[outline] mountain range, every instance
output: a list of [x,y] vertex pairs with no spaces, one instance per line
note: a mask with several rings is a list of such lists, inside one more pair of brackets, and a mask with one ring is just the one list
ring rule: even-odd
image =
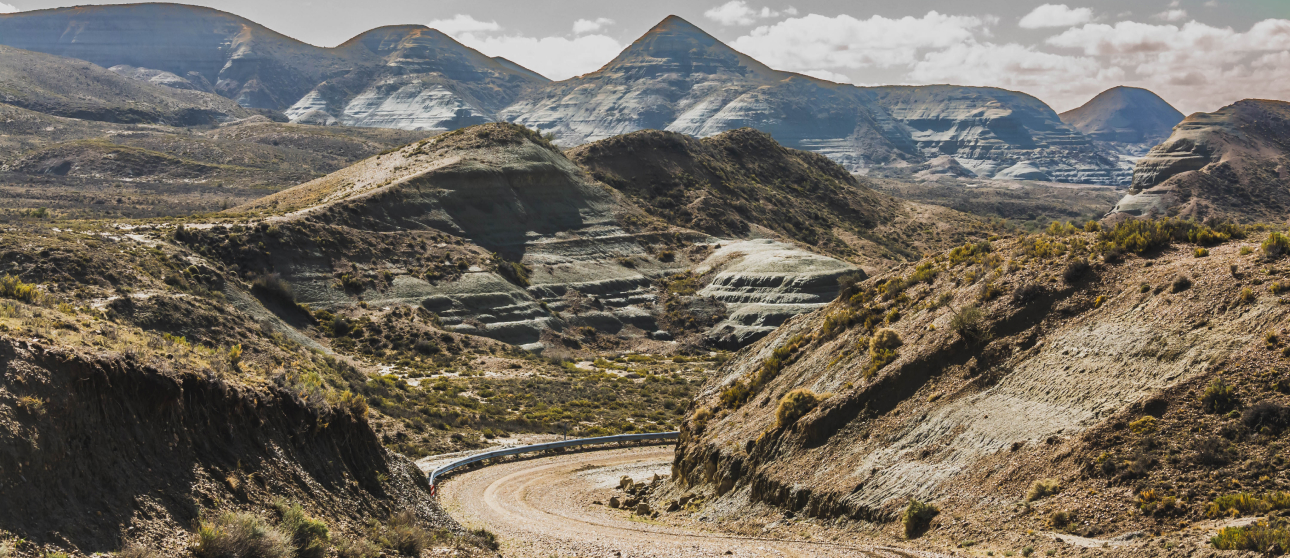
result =
[[486,56],[424,26],[390,26],[368,31],[332,49],[307,45],[230,13],[175,4],[141,4],[40,10],[0,16],[0,44],[80,59],[156,84],[218,93],[248,107],[283,111],[296,122],[443,131],[488,121],[510,121],[555,134],[557,144],[568,147],[642,129],[668,130],[703,137],[746,126],[765,131],[785,146],[823,153],[853,172],[915,164],[947,154],[981,177],[1127,185],[1132,172],[1110,148],[1092,141],[1041,101],[1027,94],[993,88],[949,86],[901,87],[855,87],[773,69],[729,47],[682,18],[669,16],[596,72],[554,83],[508,60]]

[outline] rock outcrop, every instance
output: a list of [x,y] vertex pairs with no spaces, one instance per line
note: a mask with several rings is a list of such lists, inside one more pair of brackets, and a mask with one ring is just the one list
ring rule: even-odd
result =
[[804,251],[794,246],[770,240],[747,240],[724,245],[696,267],[695,273],[711,275],[710,282],[697,294],[717,299],[728,308],[728,316],[709,330],[708,337],[728,348],[737,348],[762,338],[793,317],[816,310],[836,298],[839,288],[839,278],[845,274],[857,272],[857,268],[845,262]]
[[1290,207],[1290,138],[1290,103],[1264,100],[1243,100],[1213,113],[1195,113],[1174,128],[1173,134],[1137,162],[1131,191],[1115,206],[1114,213],[1136,216],[1147,215],[1179,215],[1197,218],[1213,216],[1243,221],[1282,221]]

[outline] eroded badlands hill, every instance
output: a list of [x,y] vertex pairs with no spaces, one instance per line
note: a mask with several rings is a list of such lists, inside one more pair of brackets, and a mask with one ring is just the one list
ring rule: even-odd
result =
[[[219,10],[176,4],[136,4],[49,9],[0,15],[0,42],[13,47],[81,59],[137,78],[169,86],[215,92],[246,107],[282,110],[290,108],[297,119],[318,108],[310,120],[325,124],[327,117],[405,129],[446,129],[441,123],[454,121],[454,109],[463,111],[454,128],[479,122],[470,117],[480,110],[486,115],[508,103],[523,86],[547,80],[510,62],[490,59],[422,25],[375,29],[334,48],[319,48],[285,36],[243,18]],[[425,113],[411,120],[397,113],[412,106]]]
[[208,125],[255,115],[256,111],[246,109],[229,100],[213,94],[196,91],[179,90],[131,79],[84,61],[4,46],[0,46],[0,102],[38,112],[79,119],[121,123],[166,124],[179,126]]
[[1119,86],[1104,91],[1084,105],[1060,115],[1062,121],[1094,140],[1110,143],[1129,154],[1140,156],[1169,137],[1175,125],[1183,121],[1184,115],[1154,93],[1145,89]]
[[[812,517],[859,521],[895,538],[924,536],[922,545],[943,549],[971,539],[986,549],[1017,551],[1026,546],[1067,549],[1060,533],[1107,538],[1134,531],[1163,533],[1172,540],[1188,540],[1187,523],[1228,514],[1226,504],[1209,505],[1225,493],[1271,491],[1285,482],[1278,468],[1284,423],[1266,422],[1286,409],[1284,355],[1285,237],[1258,244],[1268,233],[1229,228],[1217,231],[1182,222],[1131,221],[1110,232],[1088,233],[1056,225],[1049,233],[965,246],[851,287],[830,307],[797,318],[734,357],[695,401],[673,464],[680,491],[691,490],[707,500],[705,512],[715,518],[753,513],[774,521],[776,507]],[[936,504],[941,513],[922,517],[902,536],[898,518],[912,499]],[[1051,478],[1036,493],[1032,483]],[[1210,247],[1203,253],[1189,236]],[[1234,479],[1220,486],[1209,479]]]
[[1138,161],[1134,174],[1132,189],[1116,206],[1115,212],[1131,215],[1177,215],[1200,219],[1212,217],[1244,221],[1283,222],[1290,204],[1286,189],[1290,184],[1290,103],[1266,100],[1243,100],[1213,113],[1197,113],[1189,116],[1175,128],[1171,136]]

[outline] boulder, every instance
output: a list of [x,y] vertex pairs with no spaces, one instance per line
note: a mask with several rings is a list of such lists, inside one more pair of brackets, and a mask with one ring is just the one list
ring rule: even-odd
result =
[[616,496],[614,496],[609,499],[609,507],[617,509],[621,506],[620,499]]

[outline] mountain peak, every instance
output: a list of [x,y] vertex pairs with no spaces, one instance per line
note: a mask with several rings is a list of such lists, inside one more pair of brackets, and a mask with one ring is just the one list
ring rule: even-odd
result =
[[697,26],[676,15],[669,15],[644,34],[598,72],[623,73],[647,77],[671,73],[682,75],[732,73],[748,77],[757,77],[774,80],[783,79],[780,73],[729,47]]
[[1102,92],[1083,106],[1059,115],[1063,121],[1091,137],[1099,140],[1126,143],[1155,143],[1169,136],[1174,126],[1183,120],[1184,115],[1154,93],[1146,89],[1124,86],[1117,86]]

